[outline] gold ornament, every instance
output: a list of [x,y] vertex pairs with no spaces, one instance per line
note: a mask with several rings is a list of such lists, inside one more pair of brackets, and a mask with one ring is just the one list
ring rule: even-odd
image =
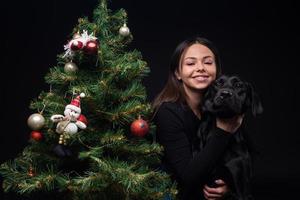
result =
[[42,183],[40,181],[36,181],[36,187],[40,189],[41,187],[42,189]]
[[81,37],[81,36],[79,31],[78,31],[73,35],[73,39],[77,39]]
[[28,176],[32,177],[36,175],[35,174],[33,167],[30,167],[28,171]]
[[67,140],[70,139],[70,138],[69,134],[65,133],[62,133],[59,138],[59,142],[58,143],[60,144],[67,145]]

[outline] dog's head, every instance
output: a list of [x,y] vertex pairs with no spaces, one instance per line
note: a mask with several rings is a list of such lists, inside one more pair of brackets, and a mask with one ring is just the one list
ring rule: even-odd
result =
[[248,108],[251,108],[254,116],[263,112],[263,108],[260,100],[258,96],[255,92],[251,84],[247,82],[243,81],[237,76],[231,76],[223,75],[215,80],[209,87],[204,97],[204,102],[202,108],[203,112],[209,112],[213,114],[218,117],[225,118],[232,117],[236,115],[245,113]]

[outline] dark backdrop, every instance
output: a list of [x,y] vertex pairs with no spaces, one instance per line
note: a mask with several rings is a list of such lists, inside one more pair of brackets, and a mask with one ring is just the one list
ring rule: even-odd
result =
[[[253,84],[263,101],[265,112],[261,117],[248,119],[248,126],[252,131],[252,135],[262,154],[255,164],[254,192],[257,199],[287,199],[298,195],[297,189],[300,179],[300,164],[299,160],[300,140],[299,133],[296,129],[298,120],[296,114],[299,108],[299,98],[296,94],[299,78],[297,78],[299,33],[295,28],[299,25],[298,16],[298,7],[295,2],[287,0],[280,3],[255,0],[249,1],[236,1],[220,0],[202,1],[198,0],[174,1],[146,1],[136,0],[118,1],[111,1],[110,7],[113,11],[122,7],[128,11],[128,25],[134,37],[131,47],[141,51],[144,59],[148,62],[151,72],[144,82],[147,89],[149,101],[153,99],[156,94],[161,90],[166,80],[168,66],[171,54],[178,43],[189,36],[197,34],[213,41],[220,51],[225,73],[238,74]],[[28,108],[30,100],[38,96],[40,90],[49,90],[44,81],[44,77],[50,67],[56,64],[56,54],[63,52],[63,47],[79,17],[90,16],[98,0],[66,0],[62,1],[54,0],[34,1],[12,1],[2,5],[1,30],[4,35],[0,43],[2,47],[1,72],[1,105],[5,109],[2,115],[1,146],[1,163],[14,157],[27,145],[28,136],[30,131],[26,124],[28,116],[32,113]]]

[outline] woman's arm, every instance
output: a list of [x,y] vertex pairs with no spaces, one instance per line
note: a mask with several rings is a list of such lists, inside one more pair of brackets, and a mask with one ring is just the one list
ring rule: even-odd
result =
[[[205,199],[210,200],[216,200],[221,199],[225,196],[223,195],[227,195],[230,193],[230,189],[226,183],[223,180],[219,179],[220,180],[215,180],[216,186],[214,187],[210,187],[207,185],[204,186],[203,191],[203,192]],[[216,126],[231,133],[235,133],[241,125],[244,117],[244,115],[239,115],[232,118],[226,119],[221,119],[217,118],[216,121]]]
[[215,165],[222,155],[226,148],[230,138],[231,138],[231,134],[217,127],[213,129],[214,133],[202,151],[193,156],[192,157],[191,147],[187,135],[184,131],[184,121],[183,116],[178,109],[171,106],[165,105],[163,104],[160,108],[156,115],[157,135],[159,142],[163,145],[165,152],[166,159],[176,174],[183,184],[188,185],[193,185],[194,183],[203,182],[208,173]]

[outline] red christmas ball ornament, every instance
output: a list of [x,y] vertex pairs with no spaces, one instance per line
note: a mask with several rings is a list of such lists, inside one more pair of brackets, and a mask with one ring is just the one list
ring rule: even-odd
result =
[[86,54],[96,54],[98,50],[98,42],[93,40],[89,41],[88,41],[85,46],[84,51]]
[[83,42],[82,42],[77,39],[76,40],[72,40],[71,43],[70,47],[71,49],[71,50],[75,51],[79,50],[83,48]]
[[37,131],[32,131],[31,134],[31,138],[36,141],[38,141],[42,140],[43,136],[41,132]]
[[149,130],[149,126],[147,122],[141,118],[139,117],[140,118],[136,120],[132,123],[130,129],[131,127],[131,133],[136,136],[141,137],[145,136],[148,132]]
[[86,126],[88,123],[87,118],[83,115],[81,114],[78,118],[77,120],[83,122]]

